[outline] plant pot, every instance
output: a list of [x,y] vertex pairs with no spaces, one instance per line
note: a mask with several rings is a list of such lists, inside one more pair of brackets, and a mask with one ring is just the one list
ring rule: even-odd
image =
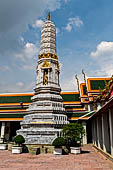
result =
[[6,150],[8,146],[8,144],[4,143],[0,143],[0,150]]
[[62,148],[54,148],[54,153],[53,151],[54,155],[62,155]]
[[73,154],[80,154],[81,152],[81,148],[79,147],[70,147],[72,155]]
[[12,149],[12,153],[14,154],[18,154],[22,153],[22,147],[20,146],[13,146]]

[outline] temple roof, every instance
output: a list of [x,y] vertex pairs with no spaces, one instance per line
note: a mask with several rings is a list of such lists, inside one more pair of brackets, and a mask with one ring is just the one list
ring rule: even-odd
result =
[[[17,94],[0,94],[0,121],[19,121],[23,120],[23,117],[27,114],[26,110],[31,102],[31,97],[35,94],[33,93],[29,93],[21,94],[15,93]],[[61,92],[61,95],[64,100],[64,104],[66,109],[66,114],[70,120],[79,119],[77,118],[85,113],[83,106],[80,101],[80,94],[77,92]]]
[[[88,78],[87,80],[87,84],[83,83],[80,84],[80,93],[78,92],[61,92],[61,95],[64,101],[63,101],[66,111],[67,116],[70,121],[79,120],[88,120],[89,118],[93,113],[88,111],[88,108],[87,107],[90,100],[91,102],[92,96],[96,96],[100,93],[99,88],[104,89],[106,84],[105,82],[110,80],[110,78]],[[8,93],[4,94],[0,94],[0,121],[19,121],[23,120],[23,117],[27,114],[26,110],[31,102],[31,97],[35,94],[33,93]]]

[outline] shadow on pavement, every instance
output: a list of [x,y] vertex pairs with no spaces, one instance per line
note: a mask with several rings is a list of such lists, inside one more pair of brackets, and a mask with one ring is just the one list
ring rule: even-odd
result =
[[90,153],[91,152],[87,151],[82,150],[81,152],[82,154],[86,153]]

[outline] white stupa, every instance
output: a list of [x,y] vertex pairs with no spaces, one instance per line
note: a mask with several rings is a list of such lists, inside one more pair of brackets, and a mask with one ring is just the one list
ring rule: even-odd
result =
[[24,116],[24,120],[21,123],[21,129],[17,131],[17,134],[20,134],[24,136],[26,145],[27,144],[52,144],[52,142],[56,137],[61,135],[61,131],[64,125],[68,123],[67,118],[63,104],[63,100],[60,94],[61,90],[59,83],[59,77],[60,69],[58,59],[58,57],[56,53],[56,31],[54,23],[50,20],[50,12],[48,15],[48,19],[45,23],[42,28],[41,35],[40,52],[39,57],[36,68],[37,77],[36,78],[36,82],[35,95],[31,98],[32,102],[27,110],[28,111],[28,115]]

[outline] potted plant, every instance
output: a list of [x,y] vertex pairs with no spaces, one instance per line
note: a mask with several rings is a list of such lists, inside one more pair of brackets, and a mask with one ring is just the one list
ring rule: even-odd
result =
[[8,148],[8,144],[5,142],[4,138],[0,140],[0,150],[6,150]]
[[52,145],[54,146],[54,152],[52,152],[56,155],[61,155],[62,153],[62,146],[65,146],[66,142],[64,138],[62,137],[58,137],[53,141]]
[[26,142],[25,141],[24,137],[22,135],[18,135],[14,137],[14,141],[16,145],[15,144],[12,148],[12,153],[22,153],[22,143]]
[[67,148],[72,152],[70,153],[78,154],[76,153],[81,153],[81,146],[80,148],[81,144],[81,141],[83,136],[85,132],[83,125],[77,122],[73,123],[70,123],[64,126],[62,133],[63,131],[63,135],[67,142],[66,144]]

